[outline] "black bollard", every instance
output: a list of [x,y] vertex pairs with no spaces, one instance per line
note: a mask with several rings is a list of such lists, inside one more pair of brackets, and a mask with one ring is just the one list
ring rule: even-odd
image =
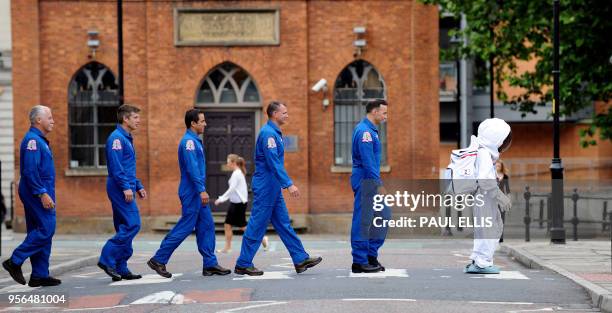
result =
[[606,230],[609,226],[611,221],[607,220],[608,215],[607,208],[607,201],[605,201],[603,202],[602,219],[603,219],[602,226],[602,232]]
[[530,212],[529,207],[530,209],[530,205],[529,201],[531,197],[531,194],[529,190],[529,186],[526,186],[526,190],[524,194],[524,199],[526,200],[525,209],[525,215],[524,219],[525,227],[525,241],[528,242],[530,241],[530,222],[531,224]]
[[578,240],[577,227],[578,229],[579,220],[577,216],[577,203],[579,199],[579,196],[577,192],[577,188],[574,188],[574,191],[571,198],[573,202],[573,216],[571,220],[571,222],[573,225],[573,240],[576,241]]
[[544,218],[544,199],[542,199],[540,200],[539,215],[539,228],[541,229],[543,228]]

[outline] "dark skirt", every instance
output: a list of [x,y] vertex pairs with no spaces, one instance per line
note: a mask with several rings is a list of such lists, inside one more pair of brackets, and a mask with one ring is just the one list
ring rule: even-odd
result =
[[224,224],[229,224],[236,227],[244,227],[248,224],[245,217],[246,213],[247,203],[230,203]]

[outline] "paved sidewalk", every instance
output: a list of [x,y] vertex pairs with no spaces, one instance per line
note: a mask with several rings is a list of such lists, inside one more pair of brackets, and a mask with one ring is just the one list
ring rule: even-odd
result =
[[[75,247],[65,246],[60,244],[56,244],[57,238],[53,246],[50,261],[50,274],[54,276],[58,276],[64,273],[83,267],[97,264],[99,255],[99,251],[96,246],[73,248]],[[25,233],[15,233],[3,229],[2,234],[2,246],[0,263],[9,258],[13,250],[25,239]],[[13,281],[7,272],[0,267],[0,283],[11,282]],[[31,265],[28,259],[22,266],[25,279],[29,280],[31,269]]]
[[579,241],[569,241],[564,245],[554,245],[547,241],[526,242],[522,241],[508,241],[501,244],[501,249],[511,255],[517,261],[530,268],[537,269],[547,268],[554,271],[572,280],[587,290],[591,296],[594,306],[600,308],[602,312],[612,312],[612,279],[611,256],[611,244],[609,240],[581,240]]

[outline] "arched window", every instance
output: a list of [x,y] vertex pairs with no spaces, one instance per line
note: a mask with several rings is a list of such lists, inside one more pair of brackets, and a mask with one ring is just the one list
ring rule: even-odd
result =
[[198,105],[225,104],[229,103],[238,105],[249,104],[260,105],[260,98],[258,89],[248,73],[238,66],[229,62],[225,62],[215,68],[207,75],[199,89],[196,101]]
[[106,139],[115,128],[117,123],[116,112],[119,105],[118,88],[115,77],[108,67],[97,62],[91,62],[82,67],[73,77],[68,88],[70,148],[70,168],[97,168],[106,166],[105,149]]
[[[365,107],[368,102],[374,99],[386,99],[386,93],[384,80],[373,65],[363,60],[357,60],[345,67],[336,79],[334,89],[334,132],[335,158],[334,163],[338,166],[352,166],[351,150],[352,146],[352,136],[354,128],[366,115]],[[386,127],[384,124],[379,127],[379,136],[381,143],[382,150],[381,155],[381,165],[387,165],[387,150]]]

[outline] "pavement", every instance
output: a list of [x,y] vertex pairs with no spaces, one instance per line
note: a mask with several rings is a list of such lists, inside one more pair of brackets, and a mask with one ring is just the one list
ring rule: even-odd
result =
[[514,241],[505,242],[501,247],[503,251],[528,268],[537,269],[545,269],[553,271],[571,280],[582,287],[589,293],[594,307],[598,308],[603,312],[612,312],[612,252],[612,245],[610,240],[590,240],[568,241],[564,244],[551,244],[549,240],[532,242]]
[[[0,270],[0,311],[53,312],[328,312],[525,312],[548,311],[577,312],[599,312],[591,303],[591,295],[577,282],[552,269],[527,267],[516,261],[520,259],[513,253],[520,242],[512,243],[505,250],[497,252],[495,262],[503,271],[496,275],[469,275],[463,273],[473,241],[464,239],[392,239],[387,241],[381,251],[380,260],[388,269],[384,272],[373,274],[354,274],[350,272],[350,244],[345,236],[301,235],[304,245],[310,254],[324,256],[321,264],[301,274],[296,274],[288,254],[278,237],[272,234],[269,252],[260,249],[254,261],[256,266],[265,271],[265,275],[258,277],[248,277],[236,275],[205,277],[201,276],[202,261],[198,253],[194,237],[190,236],[175,252],[167,267],[175,275],[170,279],[161,278],[144,264],[158,248],[163,235],[151,234],[139,234],[134,243],[135,254],[129,262],[131,271],[145,275],[141,280],[114,282],[95,266],[100,249],[109,235],[92,236],[55,235],[51,265],[56,266],[81,258],[89,258],[94,260],[71,265],[71,269],[55,275],[64,282],[58,287],[32,288],[15,284],[4,270]],[[64,296],[65,302],[42,305],[9,303],[9,298],[19,296],[25,297]],[[241,236],[234,236],[233,252],[216,254],[222,266],[233,268],[240,245]],[[23,234],[14,234],[12,239],[2,241],[2,261],[9,255],[13,247],[23,239]],[[217,247],[221,247],[224,238],[217,236]]]
[[[89,246],[79,248],[73,246],[61,244],[58,246],[56,243],[52,248],[52,252],[50,260],[50,266],[49,270],[51,275],[58,276],[67,272],[83,267],[97,264],[98,256]],[[2,246],[0,259],[3,261],[8,258],[14,249],[25,239],[25,233],[18,233],[14,234],[13,231],[2,229]],[[29,278],[31,271],[31,264],[27,260],[22,267],[25,279]],[[8,275],[0,275],[0,284],[9,282],[13,282],[12,278],[6,276]],[[2,268],[3,274],[7,274]]]

